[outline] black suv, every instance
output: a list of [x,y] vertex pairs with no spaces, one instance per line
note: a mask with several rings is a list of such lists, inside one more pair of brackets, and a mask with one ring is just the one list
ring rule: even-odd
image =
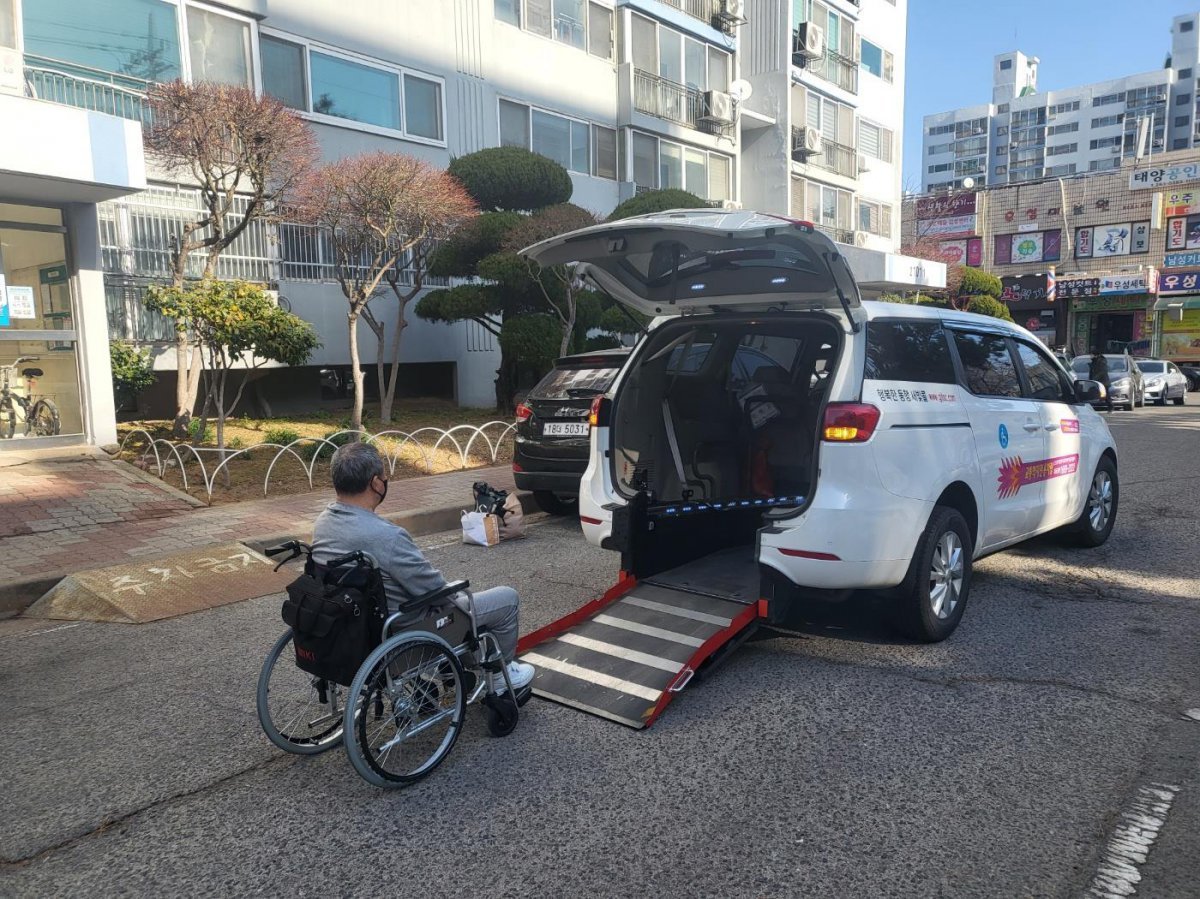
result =
[[590,427],[588,419],[593,399],[605,393],[629,355],[629,348],[618,348],[562,357],[555,366],[530,392],[516,410],[517,421],[513,467],[515,484],[520,489],[532,491],[539,508],[551,514],[567,514],[574,511],[578,498],[580,479],[588,464],[590,448]]

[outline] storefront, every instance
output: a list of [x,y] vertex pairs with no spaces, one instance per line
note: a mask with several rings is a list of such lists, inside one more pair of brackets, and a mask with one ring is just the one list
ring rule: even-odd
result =
[[1072,353],[1081,354],[1099,349],[1105,352],[1121,352],[1126,350],[1135,355],[1149,355],[1152,351],[1154,332],[1154,303],[1156,287],[1156,274],[1151,270],[1139,274],[1089,276],[1058,280],[1058,294],[1064,302],[1069,302],[1072,317],[1070,347]]
[[9,134],[51,135],[46,141],[0,141],[0,452],[25,447],[89,443],[102,445],[116,440],[108,346],[108,330],[96,203],[145,188],[145,175],[139,124],[101,114],[0,93],[0,118]]
[[1159,297],[1154,307],[1158,317],[1158,357],[1178,363],[1200,364],[1200,269],[1163,272],[1160,278]]
[[1028,275],[1001,277],[1002,289],[1001,299],[1007,306],[1015,322],[1030,331],[1049,347],[1058,347],[1066,344],[1066,315],[1061,313],[1062,304],[1057,298],[1052,275],[1041,273]]

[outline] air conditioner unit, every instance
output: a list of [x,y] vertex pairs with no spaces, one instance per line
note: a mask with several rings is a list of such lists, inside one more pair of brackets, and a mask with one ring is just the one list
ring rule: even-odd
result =
[[747,21],[744,15],[745,9],[745,0],[721,0],[720,7],[717,17],[724,22],[731,24],[741,24]]
[[867,157],[860,154],[857,159],[857,171],[860,175],[869,171],[870,171],[870,166]]
[[822,139],[820,131],[812,127],[799,128],[799,133],[793,140],[793,153],[804,155],[819,155],[822,151]]
[[855,246],[864,247],[867,245],[870,235],[864,231],[853,231],[853,242]]
[[1152,147],[1156,148],[1160,148],[1164,147],[1164,140],[1160,139],[1152,140]]
[[704,111],[700,120],[720,124],[730,124],[734,122],[734,107],[731,95],[725,92],[714,90],[704,92]]
[[805,22],[798,27],[793,50],[793,57],[800,57],[804,59],[814,59],[823,57],[825,52],[825,35],[822,29],[811,22]]

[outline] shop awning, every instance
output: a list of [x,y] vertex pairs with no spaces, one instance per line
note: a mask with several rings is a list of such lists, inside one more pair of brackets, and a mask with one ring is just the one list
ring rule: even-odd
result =
[[1194,296],[1164,296],[1157,299],[1153,306],[1153,311],[1166,311],[1173,308],[1192,309],[1200,309],[1200,296],[1192,295]]

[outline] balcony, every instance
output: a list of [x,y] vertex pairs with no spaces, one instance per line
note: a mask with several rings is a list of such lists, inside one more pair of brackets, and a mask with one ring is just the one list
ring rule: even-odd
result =
[[708,25],[716,27],[718,23],[718,17],[721,12],[722,5],[720,0],[661,0],[665,5],[675,8],[694,18],[698,19]]
[[703,91],[662,78],[655,74],[634,68],[633,107],[636,111],[711,134],[728,134],[732,129],[732,124],[721,124],[703,120],[706,111]]
[[854,245],[854,231],[850,229],[818,223],[814,223],[816,230],[824,234],[832,240],[839,243]]
[[24,74],[28,94],[34,98],[141,122],[144,126],[149,124],[149,108],[146,97],[149,82],[138,78],[89,68],[38,56],[25,55]]
[[850,178],[858,178],[858,162],[855,148],[822,137],[821,152],[817,154],[805,153],[804,148],[804,128],[792,128],[792,159]]
[[[817,76],[852,94],[857,94],[859,66],[857,62],[827,47],[822,57],[802,59],[803,67]],[[802,49],[797,31],[793,34],[793,58],[795,59]]]

